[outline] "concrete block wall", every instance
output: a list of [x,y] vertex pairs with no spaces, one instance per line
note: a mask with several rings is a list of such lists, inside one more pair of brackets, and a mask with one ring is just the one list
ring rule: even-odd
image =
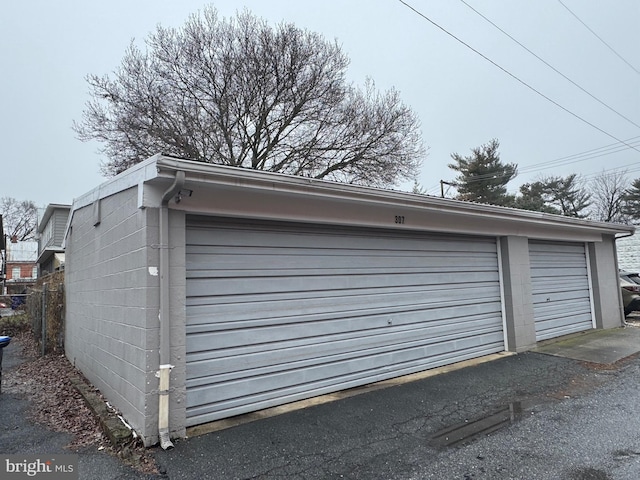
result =
[[589,244],[589,254],[592,288],[596,321],[596,328],[613,328],[620,327],[623,323],[624,315],[622,306],[621,291],[618,282],[618,275],[616,263],[615,242],[613,236],[607,236],[601,242]]
[[149,232],[157,232],[157,228],[148,229],[149,224],[157,221],[157,209],[137,209],[137,188],[131,188],[101,200],[100,206],[89,205],[74,212],[70,232],[67,239],[66,290],[66,355],[124,416],[137,431],[144,436],[154,423],[150,418],[157,409],[157,396],[151,393],[157,386],[156,372],[158,368],[158,318],[159,280],[156,271],[148,267],[157,265],[158,248],[148,248],[158,242]]
[[500,239],[506,321],[507,341],[507,347],[509,351],[519,352],[533,348],[536,344],[536,338],[533,305],[528,241],[527,237],[508,236]]

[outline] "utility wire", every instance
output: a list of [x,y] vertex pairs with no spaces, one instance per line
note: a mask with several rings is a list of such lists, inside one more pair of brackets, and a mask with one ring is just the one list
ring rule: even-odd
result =
[[541,62],[568,81],[583,92],[614,113],[639,129],[640,125],[636,123],[601,100],[574,81],[542,58],[527,47],[488,18],[469,4],[464,0],[460,0],[462,3],[513,41]]
[[612,47],[605,41],[592,29],[583,21],[566,5],[560,0],[557,1],[573,16],[586,28],[619,58],[638,74],[640,75],[640,71],[636,68],[628,61],[623,57]]
[[556,106],[577,119],[606,135],[618,142],[623,143],[632,149],[640,153],[640,149],[628,144],[610,133],[592,123],[558,103],[504,68],[476,49],[458,37],[441,26],[421,12],[403,0],[397,0],[418,15],[478,55],[502,71],[515,80]]
[[[517,174],[514,178],[523,173],[531,173],[548,169],[580,162],[620,152],[626,149],[618,142],[582,152],[527,166],[520,168],[518,165]],[[638,167],[627,170],[630,173],[640,170],[640,165],[635,163],[618,167],[614,167],[609,170],[617,170],[629,167]],[[466,183],[470,183],[483,180],[489,178],[502,178],[505,176],[486,175],[474,177]],[[636,145],[640,145],[640,135],[626,140],[626,142],[632,142]],[[438,183],[426,189],[428,193],[435,192],[441,187]],[[594,172],[594,176],[600,174]]]
[[[584,174],[580,174],[581,178],[586,179],[594,178],[600,175],[616,172],[632,173],[636,172],[640,172],[640,166],[636,163],[635,163],[614,167],[597,172],[590,173]],[[440,184],[428,188],[426,193],[429,195],[436,195],[440,193]],[[472,183],[476,182],[481,180],[474,178],[465,180],[465,184]],[[447,185],[453,186],[457,186],[456,182],[448,182]],[[492,178],[501,178],[504,176],[495,176]]]
[[[619,152],[626,149],[618,144],[612,144],[607,146],[606,146],[584,152],[562,157],[556,159],[527,166],[519,170],[522,174],[554,167],[567,165],[604,156]],[[640,142],[636,141],[633,145],[640,146]],[[634,139],[628,140],[626,141],[629,142]]]

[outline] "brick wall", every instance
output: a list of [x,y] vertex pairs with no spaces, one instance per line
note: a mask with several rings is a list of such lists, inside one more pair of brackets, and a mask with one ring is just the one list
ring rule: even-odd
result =
[[[7,261],[6,275],[8,281],[15,280],[34,279],[38,276],[34,274],[34,267],[37,267],[37,264],[32,262],[15,262]],[[20,268],[20,276],[14,276],[14,269]]]

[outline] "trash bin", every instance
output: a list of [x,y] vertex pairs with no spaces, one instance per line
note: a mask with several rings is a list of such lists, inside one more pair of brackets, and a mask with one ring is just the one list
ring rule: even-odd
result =
[[7,336],[0,336],[0,394],[1,392],[2,370],[2,363],[3,353],[4,347],[8,346],[11,340],[11,337]]

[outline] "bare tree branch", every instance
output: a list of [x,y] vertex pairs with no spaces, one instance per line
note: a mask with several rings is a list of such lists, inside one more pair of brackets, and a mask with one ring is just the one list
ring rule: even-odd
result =
[[626,223],[630,223],[630,218],[625,212],[625,195],[630,186],[627,171],[616,171],[612,172],[604,172],[591,180],[592,215],[593,219],[606,222]]
[[3,218],[3,226],[5,231],[0,233],[6,234],[9,239],[14,239],[17,241],[27,241],[34,240],[37,227],[37,207],[33,201],[20,201],[10,197],[3,197],[0,201],[0,213]]
[[147,39],[145,52],[132,44],[125,53],[121,65],[111,76],[87,76],[91,97],[79,122],[74,122],[74,129],[81,140],[98,140],[107,159],[102,166],[103,174],[114,175],[158,152],[199,161],[377,186],[390,186],[401,180],[414,178],[426,154],[416,114],[402,102],[397,91],[378,92],[370,79],[361,90],[348,84],[344,77],[349,61],[336,42],[326,41],[321,35],[284,23],[273,27],[246,11],[228,19],[221,19],[214,8],[209,7],[199,14],[191,16],[181,28],[158,27]]

